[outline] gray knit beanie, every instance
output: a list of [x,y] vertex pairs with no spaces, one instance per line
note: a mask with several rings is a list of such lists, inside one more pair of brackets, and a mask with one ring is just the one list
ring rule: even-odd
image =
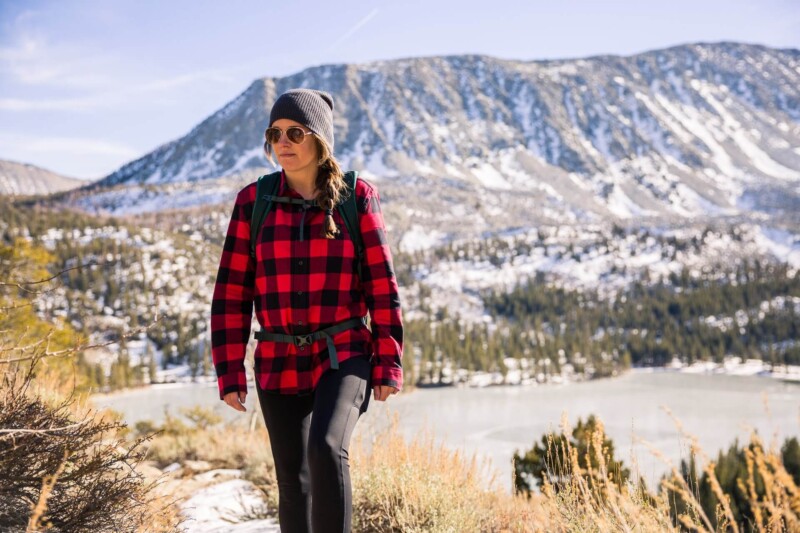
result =
[[333,119],[333,100],[331,95],[325,92],[311,89],[292,89],[282,94],[275,102],[271,110],[269,123],[270,127],[278,119],[289,119],[297,122],[307,127],[324,140],[333,152],[334,144]]

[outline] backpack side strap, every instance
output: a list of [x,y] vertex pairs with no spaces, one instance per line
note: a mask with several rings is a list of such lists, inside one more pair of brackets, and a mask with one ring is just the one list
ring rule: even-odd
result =
[[359,224],[356,197],[356,188],[358,176],[358,171],[347,171],[344,176],[344,180],[347,186],[349,195],[344,201],[339,203],[337,207],[343,220],[347,230],[354,245],[356,253],[356,266],[359,279],[361,279],[362,269],[362,265],[364,257],[364,247]]
[[256,197],[251,218],[250,233],[250,255],[254,260],[256,256],[255,252],[256,243],[266,216],[270,209],[272,204],[273,198],[277,192],[280,183],[281,171],[259,177],[256,187]]

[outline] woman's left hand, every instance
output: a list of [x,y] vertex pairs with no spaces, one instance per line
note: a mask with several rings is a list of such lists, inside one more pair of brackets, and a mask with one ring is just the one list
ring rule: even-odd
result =
[[389,396],[397,393],[398,389],[394,387],[385,385],[377,385],[373,387],[374,399],[378,401],[385,401]]

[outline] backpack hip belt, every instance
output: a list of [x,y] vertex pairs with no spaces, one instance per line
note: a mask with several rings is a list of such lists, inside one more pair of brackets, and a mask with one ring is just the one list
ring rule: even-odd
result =
[[366,324],[365,317],[350,319],[316,331],[309,334],[293,335],[283,334],[270,332],[262,329],[256,332],[254,336],[259,341],[285,342],[294,344],[299,347],[310,345],[314,341],[322,339],[326,339],[329,354],[330,366],[333,369],[339,369],[339,363],[335,346],[332,339],[332,335]]

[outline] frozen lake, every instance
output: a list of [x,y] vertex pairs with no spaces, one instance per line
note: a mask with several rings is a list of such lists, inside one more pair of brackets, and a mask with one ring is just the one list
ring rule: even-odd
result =
[[[630,468],[635,455],[639,470],[651,489],[667,468],[635,439],[645,439],[676,463],[688,455],[689,441],[681,436],[663,406],[672,411],[687,431],[695,436],[706,453],[712,458],[738,438],[741,444],[754,428],[769,444],[776,436],[781,444],[785,436],[800,436],[800,384],[753,376],[702,375],[660,371],[635,371],[620,377],[574,384],[515,387],[461,388],[450,387],[423,389],[393,397],[387,403],[373,402],[358,424],[355,435],[369,441],[370,435],[386,427],[396,411],[403,432],[408,438],[426,428],[449,446],[486,457],[495,470],[498,486],[508,490],[511,485],[511,459],[515,451],[527,449],[547,431],[559,428],[562,414],[566,412],[570,425],[592,413],[598,415],[615,444],[617,456]],[[211,407],[230,418],[240,415],[219,401],[216,385],[195,384],[159,386],[96,398],[95,403],[121,412],[130,424],[142,419],[162,420],[165,408],[176,414],[180,408],[200,404]],[[248,410],[252,409],[255,395],[252,389],[247,402]]]

